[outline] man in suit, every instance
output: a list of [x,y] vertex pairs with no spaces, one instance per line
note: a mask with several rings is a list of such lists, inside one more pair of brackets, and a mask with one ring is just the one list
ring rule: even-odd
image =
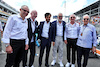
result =
[[45,17],[46,21],[40,22],[39,29],[39,37],[41,41],[40,48],[39,62],[39,67],[41,67],[42,63],[42,59],[44,52],[45,47],[46,49],[46,53],[45,62],[45,66],[48,67],[49,67],[48,62],[49,58],[49,54],[51,46],[51,37],[52,39],[51,32],[51,21],[50,23],[51,14],[49,13],[45,13]]
[[[30,53],[29,66],[30,67],[35,67],[33,65],[34,61],[35,51],[35,33],[37,33],[38,29],[37,31],[38,26],[38,22],[34,19],[37,17],[37,11],[35,10],[34,9],[31,13],[31,17],[27,19],[28,21],[28,34],[29,42],[28,46],[29,44]],[[27,58],[28,50],[26,50],[25,53],[23,60],[23,67],[27,66],[26,62],[27,64]]]
[[57,56],[56,58],[57,52],[57,48],[58,50],[58,55],[59,53],[58,58],[58,60],[61,67],[63,67],[64,66],[62,62],[63,58],[63,46],[64,42],[62,41],[64,41],[64,37],[65,25],[66,23],[62,20],[63,16],[62,13],[59,13],[58,16],[58,20],[52,22],[52,27],[53,31],[52,29],[53,33],[53,40],[52,38],[53,42],[53,60],[51,64],[52,66],[55,65],[56,61]]

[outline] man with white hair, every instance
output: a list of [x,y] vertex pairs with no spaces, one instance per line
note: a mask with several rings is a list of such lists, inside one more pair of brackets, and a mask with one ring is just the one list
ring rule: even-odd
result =
[[62,62],[63,58],[63,48],[64,44],[63,40],[64,42],[64,38],[65,24],[66,24],[65,21],[62,20],[63,16],[62,12],[61,14],[60,12],[58,15],[58,20],[52,22],[53,36],[53,60],[51,64],[52,66],[55,65],[57,57],[57,50],[58,48],[58,52],[59,56],[58,54],[58,59],[60,66],[61,67],[63,67],[64,66]]
[[[67,62],[66,67],[70,67],[70,64],[71,66],[71,67],[75,67],[75,57],[76,45],[79,32],[79,25],[76,21],[75,23],[76,16],[73,14],[69,16],[71,17],[68,19],[70,19],[70,23],[67,24],[65,30],[65,42],[67,45],[66,44],[67,52]],[[72,65],[71,65],[70,58],[71,50],[70,52],[71,48],[72,46]]]
[[82,54],[84,58],[83,62],[83,66],[82,67],[86,67],[87,65],[89,54],[91,47],[92,49],[92,51],[95,52],[96,51],[97,39],[96,34],[96,30],[94,26],[89,23],[90,18],[89,15],[85,15],[84,14],[83,19],[84,24],[80,26],[80,30],[78,39],[77,44],[77,61],[78,67],[81,67],[81,62],[82,56]]

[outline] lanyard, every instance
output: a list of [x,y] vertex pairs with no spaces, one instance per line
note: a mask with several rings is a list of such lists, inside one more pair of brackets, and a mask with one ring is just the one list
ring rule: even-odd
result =
[[82,37],[83,33],[87,26],[86,25],[83,29],[82,33],[81,31],[81,35]]

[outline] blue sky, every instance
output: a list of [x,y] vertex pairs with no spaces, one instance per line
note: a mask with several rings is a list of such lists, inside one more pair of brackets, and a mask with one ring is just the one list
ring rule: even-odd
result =
[[[60,12],[64,14],[65,15],[69,15],[87,6],[99,0],[66,0],[66,8],[64,8],[65,3],[64,5],[63,3],[63,6],[61,6],[64,0],[2,0],[4,1],[16,9],[19,10],[22,5],[28,5],[31,13],[32,10],[37,10],[38,14],[37,20],[41,21],[46,20],[44,18],[44,14],[47,12],[49,12],[53,15],[58,15],[59,12],[60,14]],[[29,13],[28,18],[30,15]],[[53,20],[52,17],[51,20]]]

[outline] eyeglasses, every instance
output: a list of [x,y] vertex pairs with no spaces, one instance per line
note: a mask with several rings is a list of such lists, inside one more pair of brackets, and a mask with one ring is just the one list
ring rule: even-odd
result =
[[89,20],[89,18],[84,18],[84,20]]
[[29,11],[22,9],[24,11],[28,13],[29,13]]
[[64,16],[60,16],[58,17],[62,17]]

